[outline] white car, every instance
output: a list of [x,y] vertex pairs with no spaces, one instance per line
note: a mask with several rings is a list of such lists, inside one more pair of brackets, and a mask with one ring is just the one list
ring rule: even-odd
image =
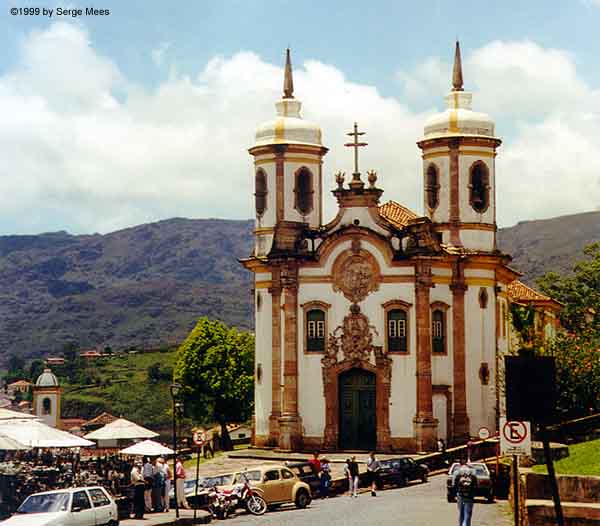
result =
[[102,487],[83,487],[52,491],[33,494],[26,498],[13,516],[4,521],[0,522],[0,526],[115,526],[119,525],[117,506],[111,495]]

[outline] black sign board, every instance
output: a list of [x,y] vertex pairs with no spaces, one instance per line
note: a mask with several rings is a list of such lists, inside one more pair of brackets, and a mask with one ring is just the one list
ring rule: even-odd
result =
[[540,424],[546,424],[554,421],[556,406],[555,362],[553,357],[525,356],[505,356],[506,407],[507,419],[520,421],[524,420]]

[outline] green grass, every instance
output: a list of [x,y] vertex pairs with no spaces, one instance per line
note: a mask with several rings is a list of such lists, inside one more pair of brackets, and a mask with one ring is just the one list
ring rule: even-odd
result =
[[[600,438],[592,441],[582,443],[569,446],[569,457],[560,460],[554,463],[555,471],[560,474],[588,475],[593,476],[600,476]],[[547,473],[546,465],[537,465],[533,467],[533,471],[537,473]]]

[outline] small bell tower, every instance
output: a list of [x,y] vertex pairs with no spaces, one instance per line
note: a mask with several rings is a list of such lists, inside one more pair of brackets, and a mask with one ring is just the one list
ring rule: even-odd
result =
[[447,110],[433,116],[426,123],[423,138],[417,144],[422,151],[425,215],[431,219],[445,244],[485,252],[496,250],[496,213],[495,164],[496,150],[502,141],[495,136],[494,122],[489,116],[471,109],[472,93],[464,91],[460,44],[456,41],[451,90],[446,97]]
[[290,50],[287,48],[282,98],[275,103],[277,117],[259,126],[256,132],[255,143],[248,151],[254,158],[255,202],[256,222],[255,235],[256,239],[255,256],[267,256],[275,247],[279,250],[292,248],[287,246],[287,240],[291,238],[289,230],[305,224],[315,228],[321,226],[323,219],[322,188],[322,159],[328,150],[322,144],[322,133],[319,126],[303,119],[300,114],[302,104],[294,95],[293,77]]
[[57,428],[61,428],[61,390],[57,377],[47,367],[37,379],[33,389],[33,400],[32,402],[34,414],[41,418],[47,425]]

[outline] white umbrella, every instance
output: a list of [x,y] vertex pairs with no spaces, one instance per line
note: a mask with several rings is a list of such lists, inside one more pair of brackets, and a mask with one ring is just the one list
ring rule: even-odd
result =
[[0,450],[4,451],[9,450],[26,450],[31,448],[15,440],[8,436],[4,435],[0,435]]
[[39,418],[37,416],[25,413],[18,412],[3,408],[0,408],[0,421],[15,419],[30,419],[34,420]]
[[159,443],[152,440],[147,440],[135,444],[120,451],[121,454],[145,456],[151,456],[170,455],[175,454],[173,450]]
[[126,440],[156,438],[159,434],[145,428],[123,418],[120,418],[100,428],[85,435],[84,438],[92,440],[116,440],[121,439]]
[[11,420],[0,421],[0,434],[7,436],[15,440],[24,445],[34,448],[67,448],[93,446],[94,443],[61,430],[53,428],[38,420],[26,419],[9,419]]

